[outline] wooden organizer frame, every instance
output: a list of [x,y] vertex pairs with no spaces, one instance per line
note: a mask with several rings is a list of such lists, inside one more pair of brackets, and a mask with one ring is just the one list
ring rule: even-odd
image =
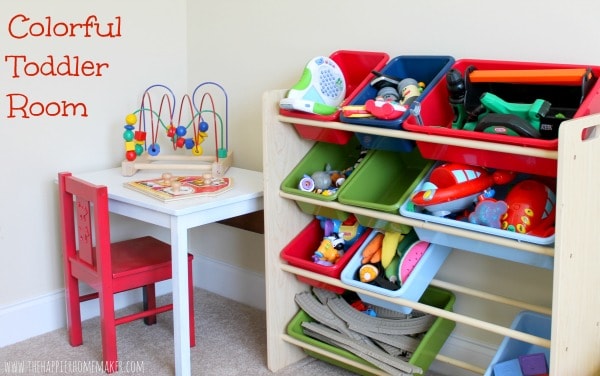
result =
[[133,176],[138,170],[158,170],[162,171],[181,170],[194,172],[209,173],[216,177],[220,177],[224,175],[228,169],[232,166],[233,160],[233,154],[229,150],[226,158],[218,158],[215,156],[189,156],[168,155],[150,156],[145,152],[133,161],[122,160],[121,167],[123,176]]
[[[276,371],[305,357],[302,347],[378,375],[384,375],[381,370],[370,368],[294,339],[285,333],[286,325],[298,311],[292,299],[295,293],[306,290],[306,286],[296,280],[296,274],[366,294],[374,293],[345,285],[339,280],[294,267],[282,262],[279,256],[281,250],[312,218],[300,211],[294,201],[302,201],[414,226],[418,226],[445,233],[507,246],[525,251],[554,256],[552,307],[540,307],[471,288],[435,280],[431,284],[449,290],[552,315],[552,337],[551,341],[475,318],[463,313],[448,311],[399,298],[377,297],[481,329],[551,348],[550,370],[552,376],[567,375],[600,375],[600,295],[597,290],[600,285],[600,232],[594,218],[600,214],[600,195],[593,191],[600,183],[599,171],[600,161],[600,115],[592,115],[564,122],[560,128],[559,147],[556,151],[421,134],[334,122],[322,122],[279,116],[277,104],[286,91],[274,90],[263,94],[263,155],[265,230],[265,256],[268,369]],[[315,142],[299,138],[291,123],[413,140],[425,140],[430,142],[533,156],[558,160],[557,215],[555,247],[542,246],[422,221],[332,202],[318,201],[287,194],[279,190],[281,182]],[[436,359],[473,372],[483,374],[484,370],[463,360],[439,355]]]

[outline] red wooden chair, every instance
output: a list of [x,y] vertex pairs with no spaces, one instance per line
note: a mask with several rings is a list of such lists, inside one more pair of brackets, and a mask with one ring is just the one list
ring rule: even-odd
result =
[[[172,303],[156,307],[155,283],[172,278],[170,245],[149,236],[111,243],[108,204],[108,195],[106,186],[98,186],[72,176],[67,172],[59,173],[59,198],[62,229],[62,240],[66,297],[67,325],[70,344],[75,347],[83,344],[80,308],[80,302],[99,298],[103,361],[108,373],[116,371],[118,362],[116,332],[116,326],[143,318],[146,324],[150,325],[156,323],[156,315],[173,309]],[[137,288],[143,288],[143,311],[115,318],[114,303],[114,294]],[[193,308],[192,255],[188,253],[188,262],[190,346],[195,346],[194,314]],[[80,296],[79,281],[86,283],[97,292]]]

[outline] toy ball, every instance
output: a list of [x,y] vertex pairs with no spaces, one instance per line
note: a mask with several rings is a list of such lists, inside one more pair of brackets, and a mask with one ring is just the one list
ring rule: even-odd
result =
[[131,125],[135,124],[137,121],[137,116],[134,114],[130,114],[126,116],[125,119],[126,124]]
[[328,189],[331,185],[331,181],[330,174],[324,171],[317,171],[311,175],[311,177],[314,183],[314,187],[317,189],[321,189],[323,190]]

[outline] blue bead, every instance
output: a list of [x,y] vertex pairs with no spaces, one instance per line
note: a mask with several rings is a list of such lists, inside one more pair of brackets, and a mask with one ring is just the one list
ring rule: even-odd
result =
[[209,127],[208,123],[204,121],[203,121],[201,122],[200,122],[198,127],[201,132],[205,132],[208,131]]
[[176,128],[176,134],[180,137],[182,137],[186,135],[187,130],[185,126],[184,126],[181,125]]
[[193,140],[194,139],[189,138],[185,140],[185,145],[186,149],[191,149],[193,148],[195,144]]
[[148,149],[148,154],[151,156],[157,156],[160,152],[160,145],[158,144],[151,144],[149,148]]

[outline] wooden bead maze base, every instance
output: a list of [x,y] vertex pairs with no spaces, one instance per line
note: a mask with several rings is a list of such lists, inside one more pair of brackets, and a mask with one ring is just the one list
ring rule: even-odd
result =
[[232,165],[233,161],[233,153],[228,151],[227,156],[218,158],[215,156],[186,156],[168,155],[150,156],[145,152],[133,161],[122,160],[121,167],[123,176],[133,176],[138,170],[158,170],[162,171],[179,170],[202,172],[210,172],[213,176],[218,177],[223,176]]

